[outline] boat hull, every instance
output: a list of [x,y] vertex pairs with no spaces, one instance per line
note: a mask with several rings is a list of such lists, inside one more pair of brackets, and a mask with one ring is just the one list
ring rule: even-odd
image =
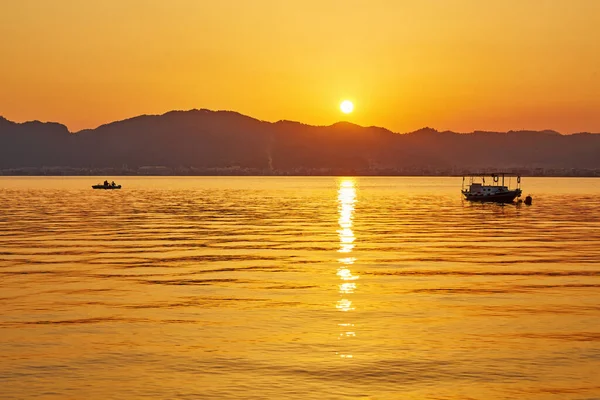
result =
[[514,201],[518,197],[521,195],[521,189],[507,191],[500,193],[489,194],[477,193],[470,193],[466,191],[463,191],[463,196],[464,194],[466,200],[470,201],[485,202],[506,203],[510,203]]
[[102,185],[93,185],[92,188],[95,189],[101,189],[108,190],[121,189],[121,185],[117,185],[113,186],[109,185],[108,186]]

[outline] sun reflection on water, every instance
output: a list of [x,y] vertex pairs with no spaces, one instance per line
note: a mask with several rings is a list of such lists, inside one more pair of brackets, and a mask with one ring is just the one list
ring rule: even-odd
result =
[[[347,296],[354,293],[357,288],[357,284],[355,281],[359,279],[359,276],[353,274],[351,268],[356,261],[356,258],[348,255],[354,250],[356,238],[352,229],[356,198],[355,180],[346,178],[340,181],[338,193],[338,206],[339,216],[338,223],[340,228],[338,231],[340,243],[339,253],[343,253],[347,256],[338,259],[339,266],[337,271],[337,275],[343,283],[338,284],[339,293],[341,297],[336,304],[336,309],[343,312],[350,312],[355,310],[352,300]],[[354,330],[354,324],[347,322],[337,324],[341,329],[338,339],[346,339],[357,336]],[[341,358],[353,358],[353,354],[338,353]]]

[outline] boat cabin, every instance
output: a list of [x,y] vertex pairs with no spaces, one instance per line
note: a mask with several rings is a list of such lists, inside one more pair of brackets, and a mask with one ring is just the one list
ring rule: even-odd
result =
[[508,191],[508,187],[499,185],[497,186],[485,186],[481,183],[471,183],[469,186],[469,192],[475,194],[477,194],[499,193]]

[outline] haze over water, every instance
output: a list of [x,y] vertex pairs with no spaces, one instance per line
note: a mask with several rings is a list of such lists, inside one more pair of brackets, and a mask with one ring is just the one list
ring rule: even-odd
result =
[[599,399],[600,389],[600,179],[523,178],[524,195],[533,195],[533,205],[471,204],[460,199],[461,178],[288,178],[229,177],[159,178],[122,177],[114,180],[124,187],[119,191],[92,190],[90,186],[104,179],[95,177],[50,178],[6,177],[0,180],[0,398],[208,398],[231,399],[261,398],[488,399]]

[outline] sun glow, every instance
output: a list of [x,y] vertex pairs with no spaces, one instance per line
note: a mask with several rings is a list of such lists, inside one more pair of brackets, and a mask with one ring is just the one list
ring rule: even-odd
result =
[[354,106],[352,102],[348,100],[344,100],[340,105],[340,108],[343,113],[348,114],[352,112],[354,108]]

